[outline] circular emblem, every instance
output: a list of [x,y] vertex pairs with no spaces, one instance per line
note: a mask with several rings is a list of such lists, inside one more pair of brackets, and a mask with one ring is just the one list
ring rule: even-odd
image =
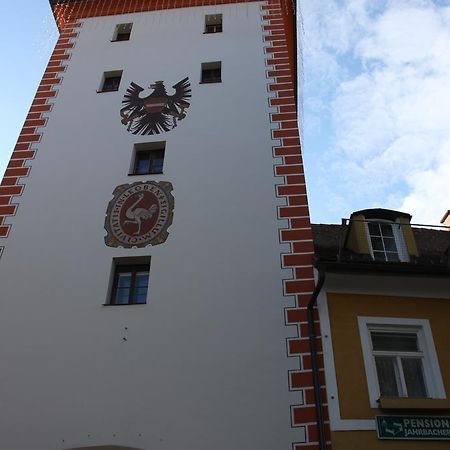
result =
[[131,184],[120,185],[113,192],[114,197],[109,203],[106,215],[105,226],[107,233],[105,240],[107,246],[129,248],[160,244],[166,240],[168,235],[167,229],[172,224],[174,199],[171,193],[173,188],[170,182],[139,182]]

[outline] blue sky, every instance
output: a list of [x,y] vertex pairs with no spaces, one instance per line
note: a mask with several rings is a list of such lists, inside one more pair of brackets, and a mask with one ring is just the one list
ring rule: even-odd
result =
[[[413,213],[413,222],[436,224],[450,205],[450,0],[301,0],[300,4],[304,22],[303,47],[305,73],[304,92],[303,149],[312,221],[326,223],[338,222],[355,210],[373,207],[385,207]],[[0,77],[4,107],[0,109],[0,176],[4,170],[57,37],[57,33],[47,0],[23,0],[19,2],[8,2],[8,20],[4,21],[0,43],[0,58],[4,62]]]
[[304,105],[304,151],[312,219],[317,222],[335,222],[356,210],[373,207],[384,207],[401,210],[413,214],[413,222],[437,224],[450,205],[450,2],[442,0],[301,0],[304,23],[304,58],[305,64]]
[[4,3],[3,8],[7,10],[1,32],[0,47],[0,61],[2,61],[2,69],[0,73],[0,83],[2,87],[2,98],[3,106],[0,110],[0,176],[2,176],[23,124],[58,35],[51,11],[47,0],[24,0]]

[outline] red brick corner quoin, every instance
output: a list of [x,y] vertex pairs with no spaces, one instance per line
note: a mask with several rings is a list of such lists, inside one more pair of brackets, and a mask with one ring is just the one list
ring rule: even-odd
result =
[[[288,356],[298,359],[298,369],[288,373],[289,389],[297,394],[296,404],[291,406],[291,425],[299,430],[301,440],[292,444],[292,450],[318,450],[319,446],[313,385],[307,317],[307,306],[315,287],[312,262],[314,253],[298,125],[295,89],[296,64],[293,46],[295,40],[292,23],[289,18],[294,14],[288,2],[277,0],[268,0],[261,6],[263,37],[265,48],[269,98],[269,106],[274,110],[269,116],[272,124],[273,153],[274,158],[282,163],[274,166],[275,175],[282,178],[281,183],[276,185],[276,196],[285,200],[285,205],[278,207],[278,219],[288,223],[287,228],[280,228],[280,242],[290,246],[289,252],[281,255],[282,268],[291,269],[292,277],[283,281],[283,292],[286,297],[295,298],[295,307],[285,308],[286,325],[296,327],[298,337],[286,339]],[[323,362],[319,361],[323,384]],[[318,345],[320,358],[323,358],[319,339]],[[329,421],[325,410],[325,419]],[[326,387],[322,386],[323,394]]]
[[0,258],[2,255],[5,241],[11,231],[11,226],[8,222],[8,217],[15,216],[18,206],[17,197],[21,196],[24,190],[26,181],[31,169],[29,161],[35,158],[38,151],[39,144],[50,114],[53,104],[53,100],[57,95],[58,87],[62,82],[62,75],[66,68],[66,62],[70,57],[70,51],[75,45],[74,40],[78,35],[76,31],[80,24],[76,21],[66,23],[61,32],[27,116],[3,178],[0,185]]

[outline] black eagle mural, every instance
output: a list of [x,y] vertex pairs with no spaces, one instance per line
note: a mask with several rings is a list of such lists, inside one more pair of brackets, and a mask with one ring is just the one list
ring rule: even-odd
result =
[[141,99],[140,95],[145,89],[133,82],[129,86],[122,102],[123,106],[120,112],[122,124],[126,125],[128,131],[134,134],[147,135],[151,135],[158,134],[169,131],[177,126],[177,122],[186,117],[186,110],[191,104],[187,101],[191,96],[191,92],[189,78],[187,77],[174,85],[175,95],[168,95],[163,81],[156,81],[149,87],[154,90],[151,94]]

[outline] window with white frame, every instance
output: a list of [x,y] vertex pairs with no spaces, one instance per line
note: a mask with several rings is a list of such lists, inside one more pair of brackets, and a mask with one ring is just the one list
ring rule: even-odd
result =
[[368,383],[370,403],[372,407],[378,407],[379,397],[446,398],[430,327],[428,320],[373,317],[358,317],[359,328],[361,340],[366,374]]
[[401,224],[394,222],[375,220],[371,220],[366,223],[373,258],[378,261],[390,261],[394,262],[399,261],[408,261],[409,257],[403,237],[403,233],[401,228]]

